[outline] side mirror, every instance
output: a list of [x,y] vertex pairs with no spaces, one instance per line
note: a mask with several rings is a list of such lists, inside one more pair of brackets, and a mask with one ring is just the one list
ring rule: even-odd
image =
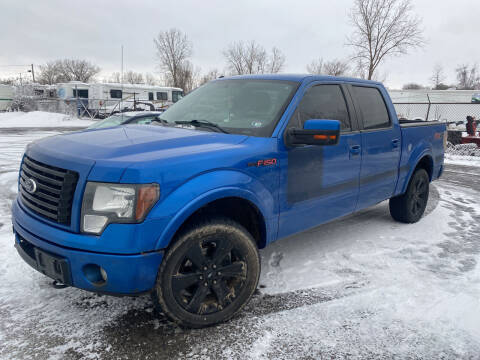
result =
[[338,120],[316,119],[313,119],[305,121],[303,129],[293,128],[288,129],[286,136],[287,145],[320,145],[324,146],[329,145],[335,145],[338,143],[340,135],[340,123]]

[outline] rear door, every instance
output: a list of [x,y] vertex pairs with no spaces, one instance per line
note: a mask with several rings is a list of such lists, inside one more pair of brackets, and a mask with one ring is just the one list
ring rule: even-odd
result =
[[280,193],[280,210],[279,237],[283,237],[315,226],[337,217],[353,212],[356,206],[359,184],[361,136],[358,130],[355,115],[348,94],[341,83],[315,83],[307,89],[290,120],[285,131],[290,127],[303,128],[304,122],[310,119],[324,119],[339,120],[341,124],[341,135],[338,144],[333,146],[318,146],[312,145],[291,147],[285,150],[281,157],[287,159],[287,166],[281,169],[281,181],[282,187]]
[[376,86],[350,85],[349,90],[352,96],[357,116],[360,120],[362,139],[362,158],[360,176],[360,189],[357,209],[365,208],[389,198],[393,195],[398,177],[398,170],[401,152],[401,131],[399,125],[394,123],[395,114],[388,109],[385,99],[386,93],[382,93]]

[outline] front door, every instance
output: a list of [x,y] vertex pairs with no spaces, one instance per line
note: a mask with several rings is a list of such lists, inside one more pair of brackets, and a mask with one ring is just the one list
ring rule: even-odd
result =
[[308,88],[289,122],[285,131],[290,127],[302,128],[305,121],[311,119],[324,119],[339,120],[341,124],[341,135],[338,144],[333,146],[299,146],[285,149],[282,157],[287,165],[281,168],[281,183],[286,185],[280,192],[280,208],[279,237],[283,237],[315,226],[337,217],[353,212],[355,208],[358,194],[360,165],[361,161],[361,135],[357,129],[356,120],[351,107],[345,99],[348,95],[342,85],[335,83],[317,83]]

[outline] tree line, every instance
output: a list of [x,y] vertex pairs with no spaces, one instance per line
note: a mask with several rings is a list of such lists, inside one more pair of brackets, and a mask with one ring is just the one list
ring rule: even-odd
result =
[[[412,0],[354,0],[349,13],[349,20],[353,30],[351,34],[347,36],[345,45],[351,49],[352,54],[344,59],[335,59],[325,60],[321,56],[306,65],[307,72],[314,74],[357,77],[372,80],[385,81],[385,75],[380,72],[381,65],[390,57],[403,55],[426,44],[423,34],[421,19],[414,14]],[[174,28],[160,32],[154,39],[153,43],[156,56],[156,66],[159,71],[160,79],[149,73],[141,73],[129,70],[122,75],[118,72],[113,73],[102,81],[133,83],[154,85],[159,83],[169,86],[180,87],[187,92],[221,75],[262,74],[267,73],[279,73],[285,68],[286,58],[283,52],[275,46],[268,49],[254,40],[248,41],[235,41],[221,51],[225,64],[222,70],[215,67],[204,73],[192,63],[193,45],[186,34],[178,29]],[[73,80],[87,82],[97,79],[101,69],[96,65],[85,60],[60,59],[41,65],[38,81],[43,84],[51,84]],[[480,87],[480,80],[477,65],[459,65],[456,70],[457,82],[454,86],[459,89],[474,89]],[[445,78],[443,68],[437,64],[430,79],[433,89],[446,89],[452,86],[444,84]],[[410,83],[404,85],[405,89],[424,88],[421,84]]]

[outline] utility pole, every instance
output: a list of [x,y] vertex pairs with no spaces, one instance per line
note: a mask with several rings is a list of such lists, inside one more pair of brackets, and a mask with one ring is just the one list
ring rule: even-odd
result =
[[21,87],[23,85],[22,78],[22,73],[19,73],[20,83]]
[[31,64],[31,68],[32,78],[33,83],[35,83],[34,67],[34,66],[35,65]]

